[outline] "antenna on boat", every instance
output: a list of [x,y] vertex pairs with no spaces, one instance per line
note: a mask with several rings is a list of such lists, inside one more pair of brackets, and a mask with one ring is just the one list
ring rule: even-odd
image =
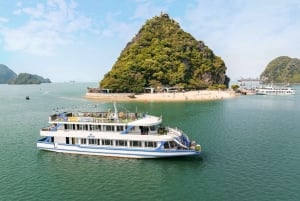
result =
[[116,102],[113,103],[114,107],[114,119],[118,119],[118,112],[116,104]]

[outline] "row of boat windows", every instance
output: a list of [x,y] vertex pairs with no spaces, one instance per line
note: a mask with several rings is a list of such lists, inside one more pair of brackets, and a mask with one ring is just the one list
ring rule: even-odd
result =
[[90,145],[109,146],[116,146],[129,147],[127,146],[134,147],[144,147],[153,148],[157,147],[157,142],[151,141],[134,141],[120,140],[102,139],[92,139],[80,138],[82,139],[76,138],[72,138],[66,137],[66,144],[73,144]]
[[263,91],[263,92],[267,93],[271,93],[274,94],[272,93],[282,94],[280,93],[285,94],[293,93],[290,91],[277,91],[274,90],[270,91]]
[[[127,129],[127,126],[119,125],[92,125],[74,124],[64,124],[64,130],[77,130],[94,131],[115,131],[119,132],[123,131]],[[146,129],[150,129],[151,131],[155,131],[157,128],[154,126],[150,126],[150,127]]]

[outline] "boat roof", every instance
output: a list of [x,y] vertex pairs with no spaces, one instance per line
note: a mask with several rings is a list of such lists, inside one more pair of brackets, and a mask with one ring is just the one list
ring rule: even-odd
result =
[[150,115],[146,115],[145,117],[131,122],[127,124],[130,126],[151,126],[156,125],[162,122],[162,118],[160,117],[158,117]]

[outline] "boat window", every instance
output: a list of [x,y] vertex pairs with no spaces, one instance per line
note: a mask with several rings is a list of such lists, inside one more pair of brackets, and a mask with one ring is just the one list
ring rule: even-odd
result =
[[127,146],[127,141],[123,140],[116,140],[116,146]]
[[141,126],[139,128],[141,132],[141,135],[148,135],[149,129],[149,127]]
[[89,144],[97,144],[97,140],[95,139],[89,139]]
[[113,145],[113,141],[112,140],[104,139],[102,141],[102,145]]
[[81,144],[86,144],[86,139],[84,138],[81,139]]
[[177,146],[177,144],[173,141],[169,141],[164,143],[164,148],[166,149],[170,149],[178,147]]
[[176,148],[177,146],[175,142],[174,141],[170,141],[169,144],[170,148]]
[[73,130],[73,124],[64,124],[64,129],[67,130]]
[[157,146],[156,142],[150,141],[145,141],[145,147],[155,148]]
[[130,141],[130,146],[133,147],[141,147],[141,141]]
[[107,125],[106,127],[106,131],[114,131],[114,126]]
[[117,131],[123,131],[123,129],[124,131],[123,126],[117,126]]
[[153,131],[157,130],[157,126],[150,126],[150,130]]
[[78,126],[77,130],[83,130],[83,125],[79,124],[76,126]]
[[97,125],[93,125],[91,126],[92,130],[96,131],[99,130],[99,126]]
[[165,142],[164,144],[164,148],[167,149],[171,148],[170,147],[169,144],[169,142]]

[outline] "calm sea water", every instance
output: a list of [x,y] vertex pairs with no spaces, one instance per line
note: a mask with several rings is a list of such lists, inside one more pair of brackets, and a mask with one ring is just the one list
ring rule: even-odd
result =
[[[162,115],[165,125],[176,126],[184,130],[190,137],[201,143],[203,151],[202,157],[163,159],[153,159],[141,160],[64,154],[37,150],[35,142],[39,137],[39,129],[47,124],[48,115],[58,108],[77,108],[84,105],[97,103],[83,98],[87,86],[95,87],[97,83],[59,83],[39,85],[23,86],[0,85],[0,201],[33,200],[51,201],[58,200],[152,200],[190,200],[235,201],[300,200],[300,86],[297,87],[298,95],[286,97],[254,96],[243,96],[229,100],[205,102],[171,103],[119,103],[120,108],[143,111],[157,115]],[[105,108],[112,105],[109,103],[99,103],[101,107]],[[26,95],[30,96],[30,101],[25,100]]]

